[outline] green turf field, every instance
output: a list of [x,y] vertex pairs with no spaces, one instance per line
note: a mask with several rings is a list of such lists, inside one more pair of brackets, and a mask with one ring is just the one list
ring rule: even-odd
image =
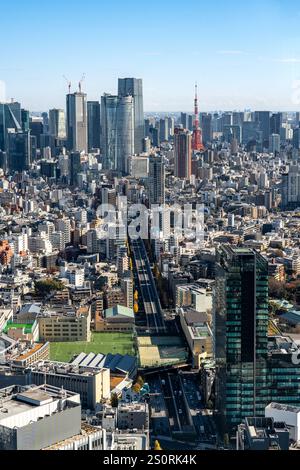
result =
[[69,362],[73,356],[82,352],[89,353],[98,353],[107,354],[109,353],[126,355],[124,354],[134,355],[133,340],[132,335],[127,333],[105,333],[93,333],[91,342],[78,342],[50,343],[50,359],[54,361]]

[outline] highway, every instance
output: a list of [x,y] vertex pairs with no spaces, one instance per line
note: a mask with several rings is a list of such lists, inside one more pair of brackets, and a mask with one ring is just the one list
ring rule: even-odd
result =
[[139,285],[139,289],[142,299],[143,307],[146,319],[147,327],[150,333],[157,334],[165,332],[165,326],[162,309],[156,287],[148,257],[143,240],[139,239],[137,240],[131,240],[131,246],[134,257],[135,266]]

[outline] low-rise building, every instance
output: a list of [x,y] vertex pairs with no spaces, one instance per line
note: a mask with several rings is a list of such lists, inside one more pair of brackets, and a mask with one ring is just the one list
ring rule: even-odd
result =
[[125,403],[121,402],[118,404],[117,415],[117,423],[118,429],[124,430],[133,429],[142,430],[147,433],[149,429],[149,407],[147,403]]
[[91,321],[90,308],[87,312],[72,316],[66,315],[52,315],[40,317],[38,318],[39,324],[40,339],[44,341],[63,342],[71,342],[80,341],[89,342],[91,339],[90,323]]
[[193,358],[193,363],[194,367],[199,368],[202,360],[212,358],[213,356],[213,334],[209,324],[209,318],[206,313],[202,313],[191,309],[179,309],[180,320],[182,328]]
[[34,383],[38,385],[46,383],[52,386],[66,389],[80,394],[83,409],[94,409],[101,400],[110,398],[110,370],[107,368],[98,369],[90,367],[78,366],[74,364],[45,361],[46,362],[34,364],[27,375],[27,383]]
[[66,439],[80,433],[81,429],[81,411],[80,398],[79,394],[46,385],[39,386],[41,387],[32,386],[28,387],[14,386],[0,390],[0,449],[5,450],[39,450],[45,447],[50,446],[58,441]]
[[295,406],[287,405],[279,403],[270,403],[265,409],[265,414],[266,418],[272,418],[276,422],[284,422],[289,430],[290,434],[290,438],[295,442],[300,442],[300,408]]
[[124,332],[131,332],[134,330],[135,320],[133,309],[118,305],[112,308],[104,310],[102,318],[98,318],[95,324],[96,331],[102,331],[113,332],[117,331]]

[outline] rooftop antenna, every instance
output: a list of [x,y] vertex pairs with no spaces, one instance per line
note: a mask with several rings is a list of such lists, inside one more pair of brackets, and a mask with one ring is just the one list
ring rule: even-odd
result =
[[72,85],[71,81],[66,78],[67,77],[63,75],[63,77],[66,81],[68,83],[68,87],[69,93],[70,95],[71,89],[71,85]]
[[79,82],[79,93],[83,92],[82,91],[82,84],[85,79],[85,75],[84,73],[80,81]]

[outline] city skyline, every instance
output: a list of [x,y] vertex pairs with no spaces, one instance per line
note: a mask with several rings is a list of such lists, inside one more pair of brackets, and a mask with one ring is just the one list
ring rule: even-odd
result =
[[[0,68],[0,80],[5,83],[7,100],[13,97],[23,103],[26,108],[37,111],[64,107],[67,85],[64,75],[72,82],[72,91],[76,90],[82,74],[86,74],[83,90],[88,94],[88,100],[99,100],[104,92],[116,94],[116,79],[120,77],[138,77],[144,80],[145,112],[172,112],[192,110],[194,94],[193,86],[197,80],[199,88],[199,111],[246,109],[264,109],[288,111],[299,110],[300,50],[297,30],[300,13],[295,0],[266,0],[245,5],[233,0],[226,4],[218,0],[212,6],[190,0],[183,9],[178,1],[166,2],[162,5],[155,0],[147,14],[132,0],[123,5],[118,1],[111,5],[100,5],[93,0],[89,0],[79,9],[79,2],[65,2],[62,7],[56,0],[41,10],[36,0],[32,0],[25,5],[18,1],[12,6],[7,4],[2,7],[4,19],[0,35],[3,45],[10,32],[11,23],[7,18],[14,18],[14,32],[12,40],[1,50],[2,64]],[[128,26],[127,13],[133,26]]]

